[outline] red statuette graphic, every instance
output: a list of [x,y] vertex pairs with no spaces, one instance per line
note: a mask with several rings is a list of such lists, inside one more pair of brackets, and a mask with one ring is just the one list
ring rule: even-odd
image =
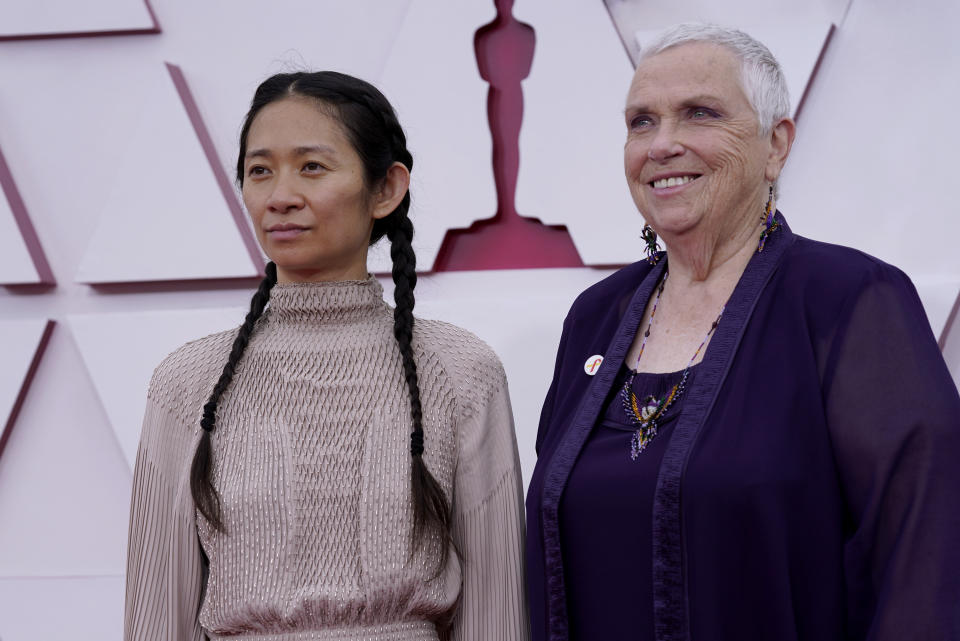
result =
[[495,20],[477,31],[474,41],[480,75],[492,85],[488,94],[488,114],[493,142],[493,168],[498,197],[498,210],[492,218],[474,222],[468,229],[448,229],[433,267],[435,271],[566,267],[582,267],[583,263],[565,226],[547,226],[537,219],[520,216],[516,210],[515,195],[519,162],[519,135],[523,112],[522,80],[529,74],[533,59],[535,35],[530,25],[519,22],[512,15],[512,0],[496,0],[498,14]]

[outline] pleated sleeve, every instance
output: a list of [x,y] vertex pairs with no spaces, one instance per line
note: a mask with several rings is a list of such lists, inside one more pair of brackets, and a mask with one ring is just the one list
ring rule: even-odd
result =
[[828,423],[849,516],[849,529],[844,552],[847,590],[848,638],[881,641],[915,639],[960,640],[960,430],[960,398],[948,372],[914,288],[902,271],[879,263],[865,278],[859,290],[850,296],[830,348],[823,379]]
[[524,517],[522,497],[522,477],[506,380],[501,367],[497,361],[494,388],[472,408],[464,408],[465,415],[458,429],[458,460],[454,491],[453,537],[462,554],[463,580],[460,605],[454,620],[451,637],[456,641],[524,641],[530,638],[528,610],[524,586]]
[[124,632],[124,641],[200,641],[206,638],[201,629],[198,620],[204,582],[204,563],[196,530],[194,506],[189,487],[189,469],[196,443],[196,433],[162,400],[164,393],[156,388],[156,375],[148,399],[144,423],[134,471],[128,543]]

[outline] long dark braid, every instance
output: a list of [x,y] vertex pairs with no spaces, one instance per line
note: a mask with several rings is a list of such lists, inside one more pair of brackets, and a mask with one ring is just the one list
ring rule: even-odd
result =
[[191,467],[191,492],[198,510],[216,530],[223,531],[219,495],[211,481],[211,433],[215,426],[217,408],[220,398],[232,381],[238,364],[252,336],[255,324],[262,314],[269,300],[271,288],[277,283],[277,273],[275,264],[271,262],[266,265],[266,273],[251,301],[249,311],[234,340],[228,360],[204,407],[201,422],[202,434]]
[[[279,74],[266,80],[258,87],[241,131],[237,173],[238,183],[243,184],[247,136],[252,122],[261,109],[272,102],[295,96],[315,99],[319,107],[336,115],[365,168],[368,189],[382,183],[394,162],[400,162],[412,171],[413,159],[406,147],[405,135],[389,102],[375,87],[361,80],[335,72]],[[416,363],[413,355],[414,291],[417,279],[415,254],[412,246],[413,226],[409,218],[410,197],[409,190],[392,213],[374,222],[370,240],[371,246],[386,235],[391,242],[392,272],[395,288],[394,334],[400,351],[409,398],[412,427],[410,449],[412,458],[411,485],[414,506],[413,549],[421,542],[425,531],[436,533],[442,542],[442,554],[438,571],[446,565],[451,540],[451,512],[449,499],[423,460],[424,438],[421,401]],[[194,459],[191,476],[191,489],[198,509],[213,526],[222,530],[218,496],[210,481],[210,432],[213,428],[218,400],[228,386],[276,279],[276,269],[272,264],[251,304],[251,310],[235,341],[230,357],[204,409],[201,425],[204,431]]]
[[449,549],[451,522],[451,510],[445,493],[423,460],[424,436],[418,375],[412,347],[414,317],[412,312],[415,303],[414,290],[417,280],[415,254],[412,247],[413,225],[404,211],[403,215],[395,215],[387,234],[391,242],[392,274],[395,285],[394,333],[400,349],[409,396],[413,429],[411,433],[410,450],[413,459],[411,479],[414,508],[413,541],[421,541],[425,529],[429,527],[441,535],[442,553],[438,570],[446,565]]

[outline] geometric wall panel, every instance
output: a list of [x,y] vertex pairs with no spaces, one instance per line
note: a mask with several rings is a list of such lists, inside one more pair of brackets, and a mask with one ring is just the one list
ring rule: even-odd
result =
[[143,418],[146,394],[153,371],[166,356],[185,343],[222,330],[238,327],[243,321],[245,310],[241,308],[213,308],[193,310],[68,315],[67,320],[88,372],[126,459],[132,469],[135,460]]
[[944,280],[931,278],[918,277],[913,281],[924,308],[934,336],[941,341],[941,348],[948,332],[947,322],[960,293],[960,279],[953,278]]
[[62,577],[0,578],[0,640],[5,641],[26,641],[68,639],[78,641],[119,641],[122,637],[124,590],[124,576],[98,576],[94,577]]
[[180,66],[166,63],[167,69],[178,93],[219,187],[252,262],[257,268],[258,274],[267,263],[235,190],[234,184],[222,166],[212,139]]
[[0,363],[0,455],[1,457],[19,412],[53,329],[54,321],[43,319],[37,320],[0,320],[0,354],[4,355]]
[[0,40],[106,35],[122,35],[144,33],[160,33],[160,28],[147,1],[139,0],[55,0],[14,0],[4,4],[0,24]]
[[[522,215],[538,218],[545,223],[566,225],[583,262],[591,266],[634,262],[642,252],[638,238],[642,225],[623,179],[624,99],[634,70],[604,4],[599,1],[567,0],[518,2],[513,11],[518,19],[531,25],[537,34],[532,69],[523,84],[524,98],[523,124],[520,134],[520,164],[516,199],[517,209]],[[598,227],[610,229],[610,234],[597,234]]]
[[[960,145],[960,128],[942,123],[939,106],[960,103],[960,42],[954,33],[960,22],[960,4],[954,0],[935,0],[919,12],[906,4],[854,2],[834,37],[803,110],[794,147],[782,180],[784,210],[795,230],[817,239],[855,247],[901,268],[917,283],[960,281],[960,252],[956,251],[960,228],[954,184],[956,175],[956,150]],[[908,130],[893,131],[888,113],[863,107],[878,95],[911,102]],[[836,185],[836,176],[846,176],[842,185]]]
[[13,178],[2,152],[0,152],[0,284],[8,285],[17,284],[54,284],[54,278]]
[[220,164],[212,165],[179,92],[177,68],[158,66],[143,71],[142,78],[146,97],[141,103],[139,120],[130,133],[125,156],[119,166],[112,190],[104,202],[100,219],[78,269],[76,280],[85,283],[106,283],[253,277],[260,271],[233,210],[238,208],[234,194],[223,192]]
[[[475,220],[493,217],[497,207],[491,157],[492,145],[487,116],[487,83],[479,76],[473,43],[476,30],[496,16],[493,0],[480,0],[464,3],[445,0],[412,0],[397,36],[378,85],[394,106],[406,134],[415,163],[411,178],[412,212],[417,229],[415,244],[421,269],[428,269],[433,264],[447,228],[468,227]],[[371,254],[371,271],[390,271],[389,255],[378,252]]]
[[940,344],[942,352],[956,384],[960,387],[960,313],[960,297],[958,297],[953,308],[948,316],[947,324],[940,336]]

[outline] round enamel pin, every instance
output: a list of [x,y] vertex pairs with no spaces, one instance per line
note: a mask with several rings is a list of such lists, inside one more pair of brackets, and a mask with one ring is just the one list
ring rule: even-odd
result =
[[584,365],[584,370],[588,375],[593,376],[596,374],[600,366],[604,359],[602,355],[597,354],[589,357],[586,361]]

